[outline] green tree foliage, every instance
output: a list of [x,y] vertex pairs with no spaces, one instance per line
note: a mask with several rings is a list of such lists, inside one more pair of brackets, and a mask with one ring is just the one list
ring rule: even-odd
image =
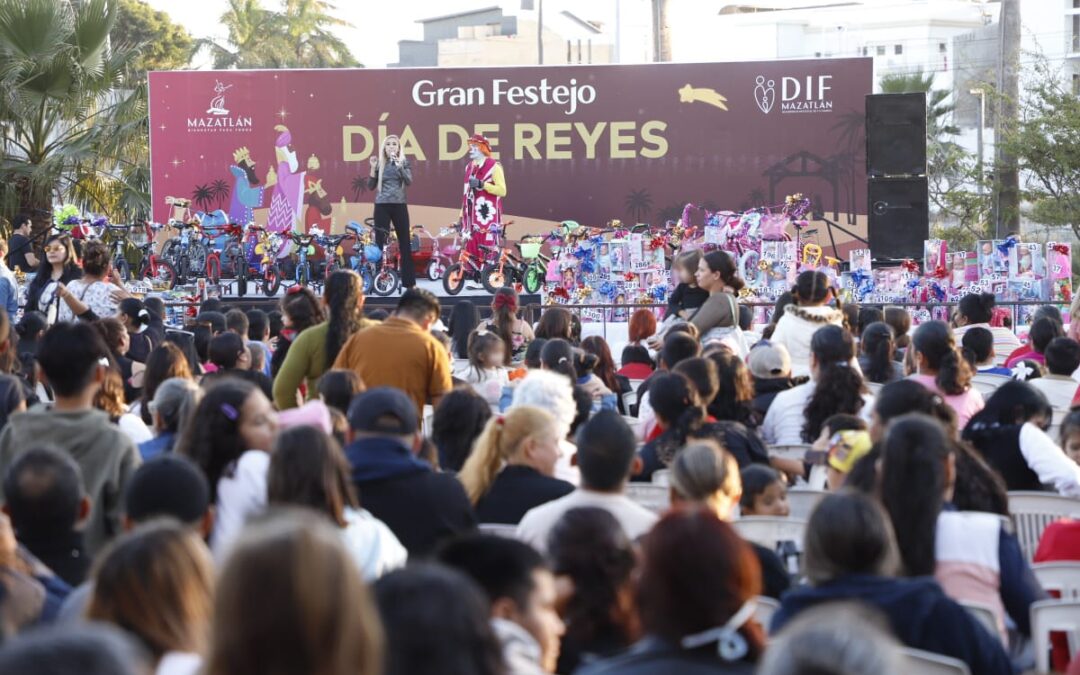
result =
[[1060,73],[1054,71],[1044,60],[1039,60],[1026,80],[1020,104],[1020,117],[1014,131],[1004,135],[1003,143],[1018,159],[1022,180],[1022,199],[1030,206],[1025,213],[1031,220],[1052,227],[1069,227],[1076,238],[1080,238],[1080,99],[1067,88]]
[[144,160],[146,137],[146,100],[140,84],[133,89],[119,87],[130,78],[138,50],[110,45],[109,37],[119,10],[114,0],[0,0],[0,155],[0,207],[7,216],[18,210],[31,210],[38,226],[44,226],[53,202],[72,201],[87,210],[105,214],[115,219],[147,211],[148,172]]
[[140,77],[147,71],[182,69],[188,65],[195,42],[189,32],[183,27],[173,22],[166,13],[155,10],[143,0],[118,0],[116,21],[110,34],[113,47],[139,47],[139,54],[132,64],[136,74]]
[[333,29],[351,26],[346,22],[333,16],[334,5],[324,0],[286,0],[282,11],[267,10],[259,0],[229,0],[227,9],[219,20],[228,30],[227,42],[223,43],[207,40],[198,41],[197,48],[209,50],[213,57],[214,67],[220,69],[284,68],[291,67],[314,68],[359,66],[344,41],[333,33]]

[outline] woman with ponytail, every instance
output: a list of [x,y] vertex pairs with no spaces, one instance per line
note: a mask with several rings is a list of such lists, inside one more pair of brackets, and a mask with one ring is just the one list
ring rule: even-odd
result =
[[494,294],[491,307],[492,311],[492,317],[481,324],[481,327],[496,333],[507,347],[504,366],[523,361],[529,344],[534,338],[534,333],[528,323],[519,318],[517,314],[519,307],[518,296],[512,287],[502,287]]
[[769,408],[761,428],[763,438],[768,444],[788,445],[812,443],[818,438],[825,420],[836,414],[859,415],[867,419],[874,400],[868,392],[854,360],[854,346],[851,334],[837,325],[828,325],[817,329],[810,342],[810,381],[778,394]]
[[940,321],[932,321],[920,325],[913,334],[911,347],[917,369],[911,378],[931,390],[940,394],[946,402],[957,414],[958,428],[963,429],[971,418],[984,407],[984,401],[980,392],[970,385],[973,374],[972,367],[958,349],[953,333],[945,323]]
[[[342,347],[354,333],[378,322],[364,318],[362,312],[364,298],[361,278],[352,270],[337,270],[327,280],[322,300],[327,310],[328,319],[304,331],[294,340],[274,382],[274,402],[279,410],[297,407],[307,394],[317,395],[317,381],[333,363]],[[307,385],[302,393],[301,385]]]
[[578,375],[575,364],[574,350],[568,341],[560,338],[547,340],[541,353],[541,369],[548,370],[567,376],[572,384],[576,385],[578,381]]
[[1007,614],[1021,634],[1030,635],[1029,605],[1045,596],[1035,579],[1015,537],[998,514],[959,510],[952,504],[960,467],[954,445],[939,421],[925,415],[910,413],[890,422],[881,444],[880,496],[896,533],[904,575],[912,577],[933,575],[949,597],[959,602],[977,603],[989,607],[995,615],[999,634],[1006,643],[1005,618]]
[[1080,467],[1066,456],[1056,442],[1045,431],[1053,416],[1053,409],[1043,393],[1026,382],[1012,381],[1005,383],[994,392],[982,410],[973,416],[963,432],[963,436],[1002,477],[1009,491],[1038,491],[1050,484],[1060,494],[1075,498],[1080,497]]
[[[844,317],[836,291],[828,276],[822,272],[807,270],[799,274],[792,292],[796,304],[787,306],[776,325],[770,340],[786,347],[791,357],[793,378],[811,374],[811,338],[820,327],[828,325],[843,327]],[[836,308],[827,305],[831,300],[836,300]]]
[[555,418],[545,410],[530,406],[519,406],[510,409],[506,414],[492,417],[475,443],[472,451],[458,475],[470,500],[474,504],[478,521],[484,523],[517,524],[530,509],[573,492],[573,484],[554,478],[556,464],[561,454],[559,430]]
[[903,365],[895,360],[895,343],[893,329],[887,324],[883,322],[874,322],[865,326],[861,334],[860,348],[861,352],[858,362],[865,378],[869,382],[884,384],[903,379]]

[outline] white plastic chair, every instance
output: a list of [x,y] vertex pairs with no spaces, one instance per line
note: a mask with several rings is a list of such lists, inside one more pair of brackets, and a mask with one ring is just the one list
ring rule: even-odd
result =
[[482,523],[477,526],[481,533],[512,539],[516,539],[516,533],[517,527],[516,525],[496,523]]
[[1057,599],[1061,601],[1080,601],[1080,562],[1049,562],[1032,564],[1031,569],[1043,590],[1050,592],[1055,592],[1059,594]]
[[660,513],[667,510],[670,505],[670,495],[668,486],[646,483],[632,482],[627,484],[625,492],[626,496],[638,504],[650,510]]
[[1065,418],[1071,411],[1068,409],[1063,409],[1055,408],[1052,412],[1052,418],[1051,423],[1047,428],[1046,433],[1056,442],[1058,442],[1062,424]]
[[623,409],[628,413],[637,406],[638,400],[636,390],[622,394]]
[[961,601],[960,603],[964,608],[971,615],[993,635],[1002,636],[1002,627],[998,626],[997,618],[994,612],[989,606],[975,602]]
[[778,542],[785,541],[794,541],[799,551],[803,550],[803,541],[807,524],[806,520],[792,517],[784,518],[761,516],[744,516],[731,523],[743,539],[756,543],[771,550],[775,550]]
[[1066,602],[1055,600],[1047,600],[1034,603],[1030,607],[1031,625],[1031,632],[1036,662],[1036,671],[1040,673],[1050,673],[1050,634],[1054,632],[1062,632],[1067,634],[1069,656],[1075,655],[1080,647],[1080,601]]
[[1010,491],[1008,495],[1009,501],[1009,510],[1012,515],[1021,548],[1028,562],[1032,559],[1037,548],[1039,540],[1048,524],[1061,518],[1080,514],[1080,500],[1070,498],[1050,493],[1031,491]]
[[864,383],[870,393],[876,397],[879,392],[881,391],[885,384],[880,383],[865,381]]
[[986,373],[973,375],[972,384],[986,399],[990,396],[1003,384],[1011,380],[1009,376]]
[[958,659],[916,649],[903,647],[901,651],[906,661],[908,672],[914,675],[971,675],[967,664]]
[[773,617],[780,607],[780,603],[776,599],[765,596],[758,596],[754,598],[755,606],[754,617],[762,626],[768,632]]
[[671,470],[669,469],[656,470],[652,475],[652,483],[655,485],[660,485],[666,487],[670,487],[670,480]]
[[809,489],[800,487],[796,487],[789,490],[787,494],[790,508],[790,517],[807,520],[815,507],[828,493],[826,490]]

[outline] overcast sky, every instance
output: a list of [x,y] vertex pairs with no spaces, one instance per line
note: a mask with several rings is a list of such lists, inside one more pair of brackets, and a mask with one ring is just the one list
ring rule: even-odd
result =
[[[341,32],[354,54],[361,62],[370,67],[380,67],[398,60],[397,41],[401,39],[420,39],[423,30],[416,20],[500,4],[509,7],[517,5],[514,0],[501,3],[497,0],[398,0],[394,3],[383,0],[336,0],[336,15],[350,22],[354,27]],[[569,9],[574,10],[583,18],[614,24],[616,1],[621,3],[624,62],[642,62],[649,38],[649,0],[545,0],[545,13]],[[217,20],[228,6],[223,0],[148,0],[150,5],[169,14],[197,37],[224,38],[226,33]],[[696,16],[715,15],[720,6],[727,3],[720,0],[672,0],[672,22],[676,39],[707,39],[707,36],[691,36]],[[274,0],[264,0],[267,7],[281,6]]]

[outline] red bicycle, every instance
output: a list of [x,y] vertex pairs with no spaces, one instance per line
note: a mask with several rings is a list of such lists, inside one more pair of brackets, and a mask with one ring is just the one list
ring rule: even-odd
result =
[[164,287],[168,289],[174,288],[177,282],[177,271],[171,262],[162,256],[155,254],[153,250],[155,236],[164,226],[157,224],[146,223],[147,242],[137,247],[141,253],[141,259],[136,278],[146,281],[155,287]]

